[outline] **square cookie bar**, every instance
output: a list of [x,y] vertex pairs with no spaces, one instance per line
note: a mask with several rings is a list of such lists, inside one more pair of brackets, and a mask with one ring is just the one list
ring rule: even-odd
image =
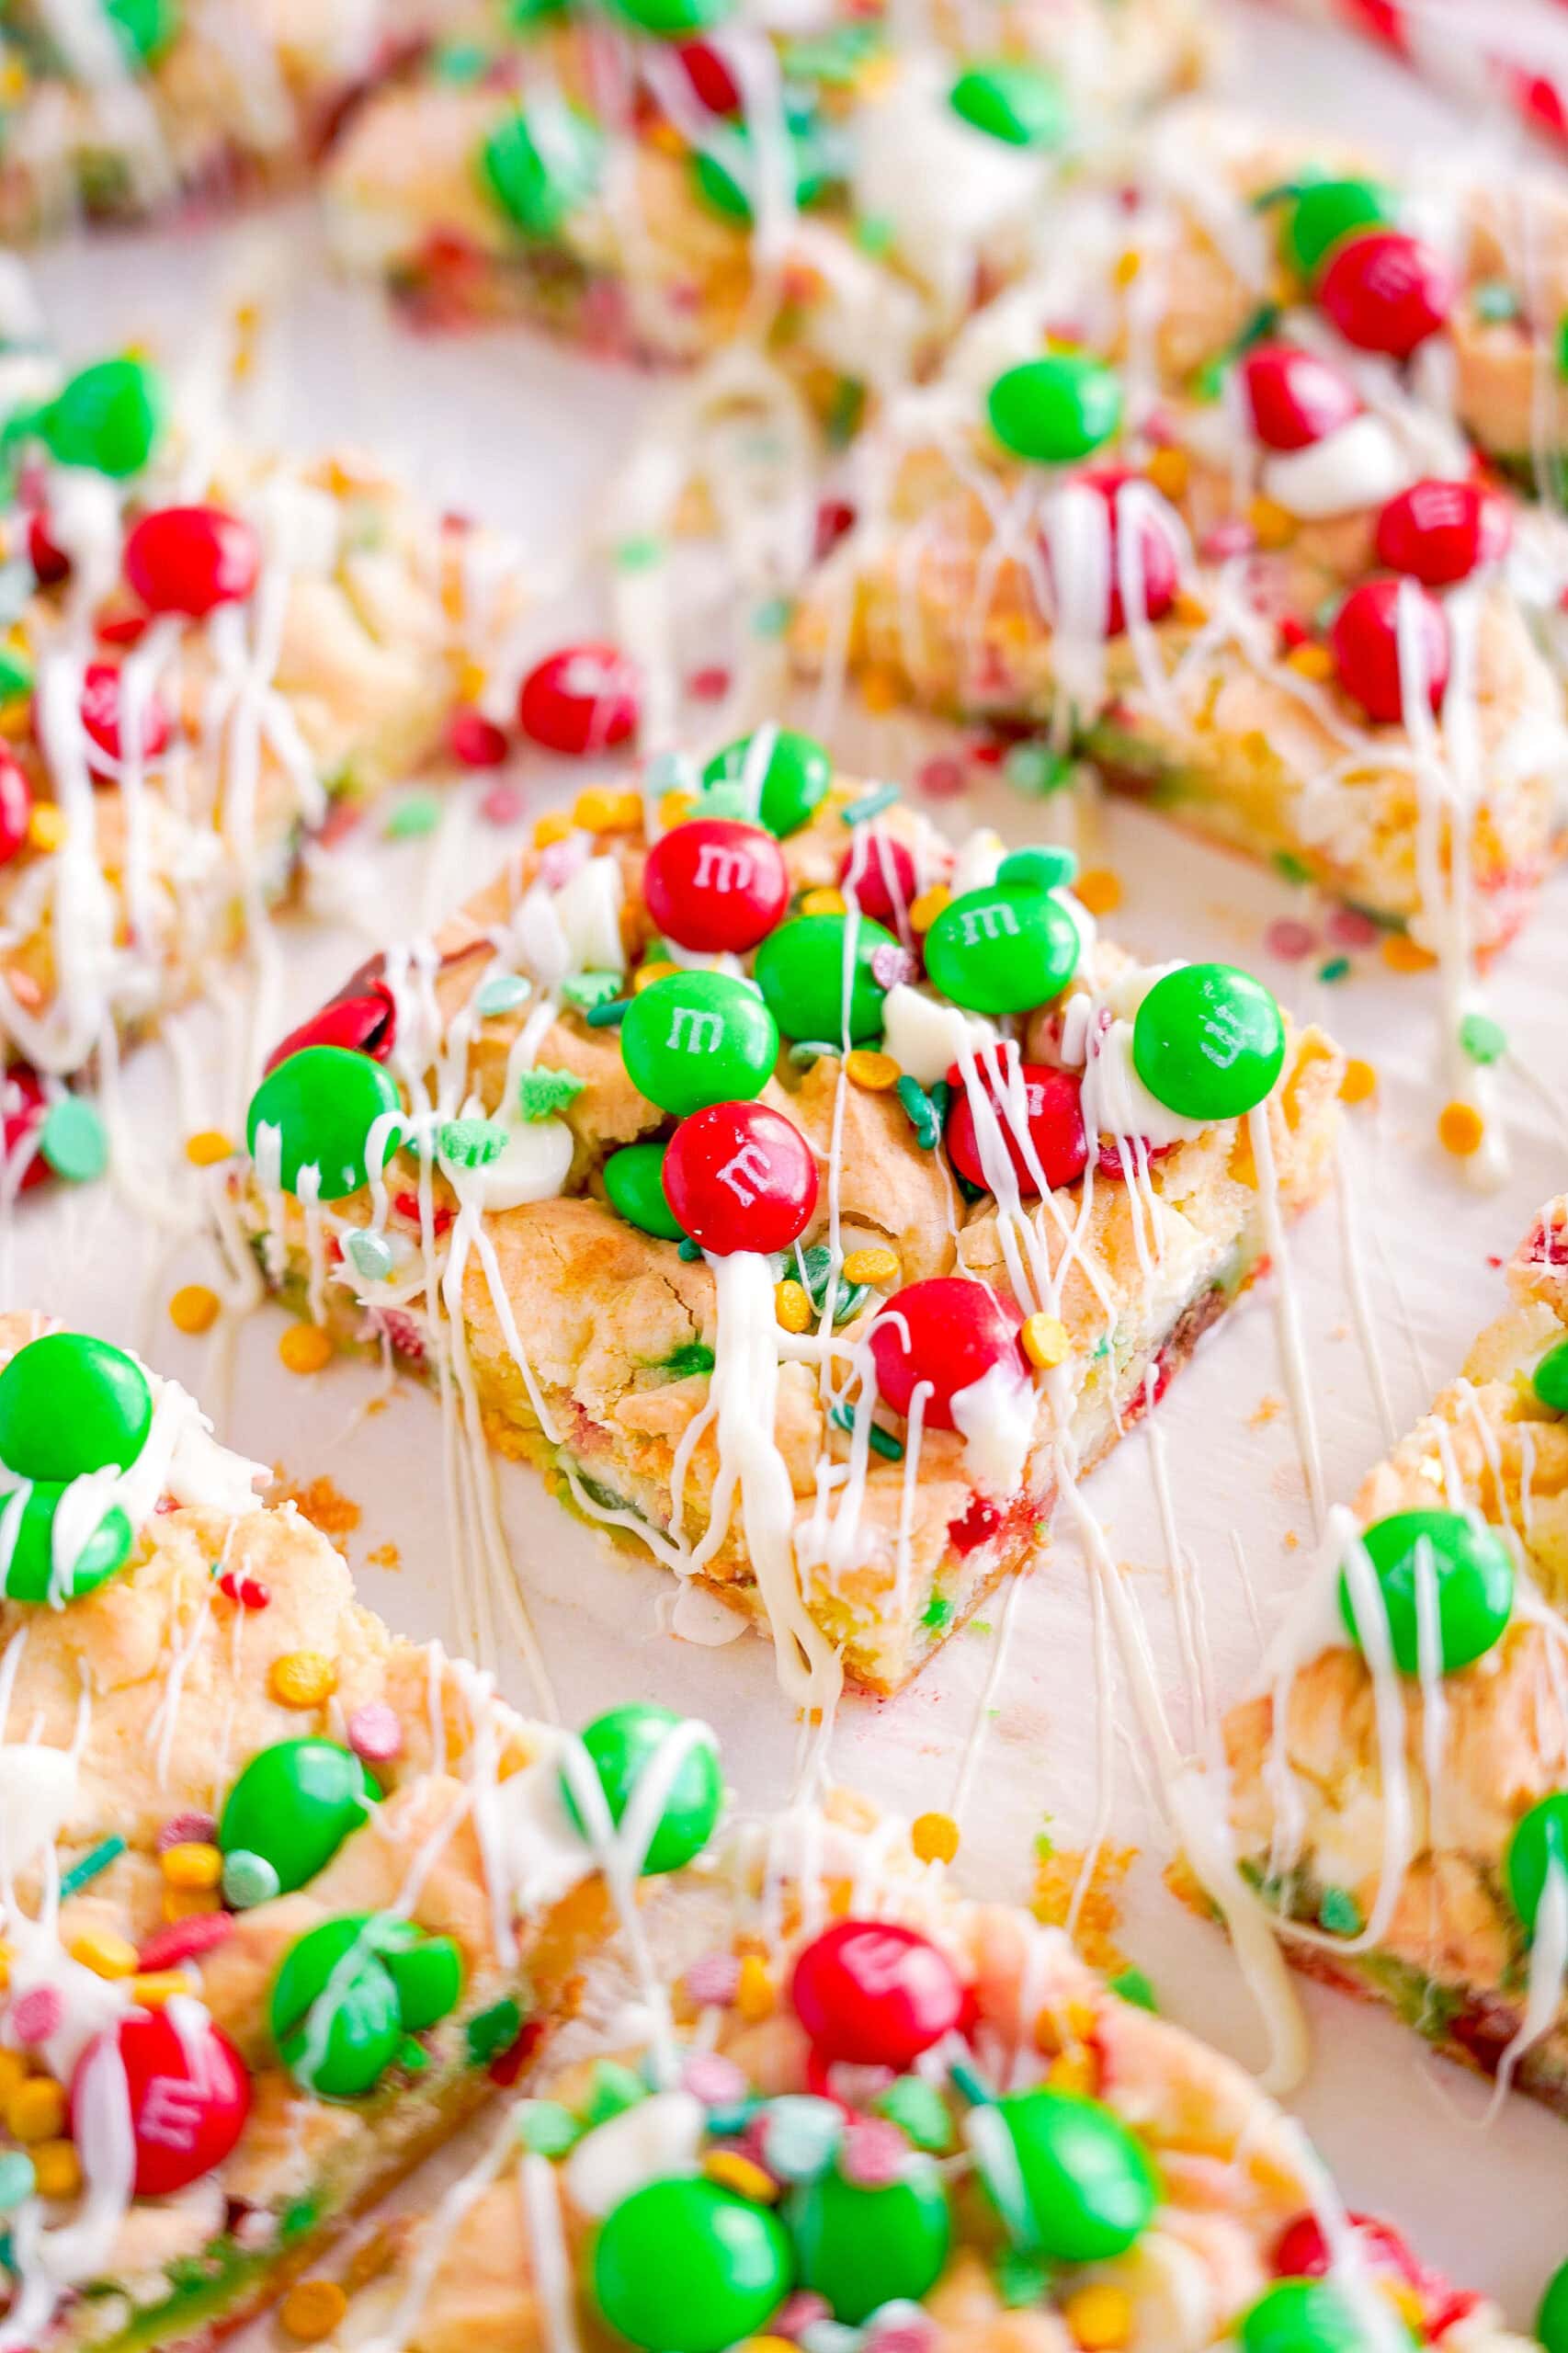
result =
[[1096,936],[1060,850],[1014,852],[982,833],[956,851],[895,794],[839,778],[812,739],[769,725],[715,754],[689,792],[591,788],[546,847],[520,857],[442,931],[379,960],[282,1047],[250,1107],[238,1212],[266,1282],[347,1346],[384,1349],[431,1373],[499,1449],[536,1463],[564,1503],[773,1632],[787,1688],[820,1705],[845,1670],[873,1690],[899,1688],[1000,1578],[1028,1564],[1056,1502],[1156,1400],[1201,1336],[1283,1246],[1283,1216],[1319,1196],[1332,1168],[1342,1057],[1318,1029],[1296,1030],[1256,981],[1228,965],[1143,966]]
[[1558,1613],[1568,1578],[1568,1211],[1561,1196],[1543,1211],[1507,1269],[1515,1306],[1480,1336],[1460,1376],[1335,1518],[1319,1572],[1269,1651],[1256,1690],[1225,1722],[1230,1841],[1242,1870],[1279,1923],[1286,1957],[1310,1973],[1386,2004],[1437,2049],[1568,2112],[1568,2012],[1562,1982],[1568,1948],[1568,1724],[1563,1701],[1564,1624]]
[[0,1990],[0,2342],[38,2347],[205,2346],[284,2289],[360,2207],[448,2135],[575,2005],[582,1959],[631,1905],[637,1876],[688,1860],[714,1826],[722,1795],[711,1733],[657,1711],[600,1720],[580,1740],[519,1719],[476,1668],[397,1637],[354,1600],[346,1563],[292,1506],[266,1507],[254,1491],[267,1472],[217,1446],[193,1399],[107,1343],[12,1314],[0,1324],[0,1812],[5,1975]]

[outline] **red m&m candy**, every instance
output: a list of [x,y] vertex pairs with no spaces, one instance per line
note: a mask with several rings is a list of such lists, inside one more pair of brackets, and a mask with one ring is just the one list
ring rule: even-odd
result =
[[51,535],[47,512],[40,507],[29,514],[27,533],[28,554],[37,581],[40,586],[55,585],[68,577],[72,568],[70,557],[55,543]]
[[907,1416],[916,1383],[929,1384],[923,1409],[926,1424],[953,1428],[953,1397],[979,1381],[997,1364],[1012,1364],[1024,1378],[1028,1369],[1018,1336],[1021,1317],[1016,1306],[976,1279],[942,1276],[908,1285],[890,1297],[871,1325],[869,1340],[880,1393],[895,1413]]
[[671,1210],[682,1228],[705,1249],[724,1256],[741,1252],[770,1253],[786,1249],[806,1230],[815,1206],[819,1183],[815,1161],[806,1139],[788,1118],[756,1101],[710,1104],[680,1121],[667,1148],[663,1169],[664,1189]]
[[1344,599],[1333,622],[1330,638],[1340,684],[1374,722],[1396,725],[1405,717],[1397,619],[1402,600],[1414,614],[1414,637],[1420,670],[1433,710],[1440,706],[1448,682],[1449,665],[1448,626],[1441,608],[1424,588],[1410,581],[1381,575],[1359,585]]
[[129,585],[152,612],[200,619],[222,603],[243,600],[252,593],[260,569],[261,551],[257,534],[244,519],[210,506],[163,507],[142,517],[130,532],[124,550],[124,574]]
[[38,1131],[41,1129],[48,1107],[42,1084],[31,1067],[18,1063],[0,1071],[0,1142],[3,1145],[6,1170],[13,1173],[25,1153],[31,1153],[18,1179],[11,1176],[18,1191],[25,1191],[46,1181],[51,1174],[50,1164],[36,1147]]
[[12,858],[28,841],[33,798],[29,782],[18,761],[5,745],[0,744],[0,865]]
[[1281,452],[1296,451],[1321,440],[1353,419],[1361,406],[1354,388],[1341,371],[1308,350],[1282,343],[1262,343],[1247,353],[1242,363],[1242,381],[1256,437],[1267,449]]
[[[1120,574],[1120,531],[1124,510],[1121,494],[1126,486],[1142,481],[1128,469],[1104,468],[1088,472],[1079,478],[1081,486],[1097,492],[1107,509],[1107,602],[1103,620],[1104,634],[1109,639],[1124,632],[1128,623]],[[1150,512],[1142,517],[1138,542],[1141,560],[1142,611],[1150,620],[1158,620],[1170,609],[1176,593],[1178,575],[1176,549],[1156,513]],[[1045,549],[1048,565],[1055,566],[1050,543]],[[1054,580],[1055,592],[1059,599],[1063,596],[1062,583]]]
[[674,827],[651,847],[644,865],[643,890],[650,915],[662,935],[683,948],[701,953],[743,952],[757,945],[780,921],[789,902],[790,885],[784,860],[776,837],[761,827],[729,819],[698,818]]
[[1377,527],[1376,547],[1379,562],[1433,588],[1462,581],[1481,566],[1499,562],[1508,550],[1512,529],[1510,511],[1501,496],[1477,481],[1426,478],[1390,501],[1381,511]]
[[396,1038],[396,1003],[387,983],[375,980],[362,989],[355,989],[334,999],[276,1046],[267,1059],[265,1069],[267,1073],[293,1054],[310,1046],[330,1045],[363,1053],[382,1063],[389,1058]]
[[676,52],[698,102],[710,112],[723,117],[739,111],[743,97],[730,66],[721,50],[707,40],[696,39],[677,44]]
[[[1075,1072],[1023,1063],[1017,1072],[1017,1086],[996,1088],[983,1064],[981,1073],[986,1098],[995,1111],[1021,1195],[1035,1198],[1041,1188],[1029,1163],[1029,1153],[1051,1189],[1074,1182],[1086,1166],[1088,1149],[1080,1104],[1083,1079]],[[945,1131],[946,1148],[957,1171],[971,1183],[990,1190],[990,1184],[981,1155],[975,1113],[960,1071],[949,1074],[949,1083],[955,1090]],[[1021,1086],[1026,1107],[1028,1154],[1009,1114]]]
[[1341,335],[1354,347],[1404,359],[1447,322],[1457,292],[1454,272],[1444,257],[1420,240],[1400,231],[1381,230],[1347,239],[1330,258],[1319,292],[1319,301]]
[[[1316,2214],[1307,2211],[1288,2226],[1276,2247],[1273,2267],[1277,2276],[1284,2278],[1323,2278],[1333,2268],[1333,2256],[1324,2233]],[[1365,2214],[1352,2213],[1347,2217],[1365,2261],[1376,2271],[1393,2272],[1418,2289],[1424,2280],[1422,2270],[1401,2234],[1391,2225]]]
[[916,1931],[895,1922],[847,1919],[835,1924],[805,1946],[796,1961],[790,1991],[793,2006],[817,2055],[831,2062],[885,2066],[903,2072],[924,2052],[958,2026],[965,2011],[965,1994],[949,1960],[935,1944]]
[[116,2106],[116,2063],[123,2071],[135,2152],[134,2192],[139,2196],[161,2196],[182,2188],[216,2168],[236,2144],[250,2109],[251,2091],[246,2069],[234,2048],[195,2002],[176,1995],[165,2007],[151,2012],[134,2011],[86,2046],[70,2084],[73,2136],[85,2146],[101,2140]]
[[839,867],[839,884],[853,891],[860,913],[894,928],[919,892],[914,858],[908,848],[874,826],[858,828]]
[[[116,763],[121,758],[121,707],[123,696],[123,673],[116,664],[95,661],[85,667],[80,707],[81,721],[90,744]],[[141,746],[142,759],[156,758],[166,746],[171,730],[167,712],[156,692],[145,688],[141,699]],[[105,773],[102,764],[89,755],[89,765]]]
[[639,722],[639,679],[635,668],[612,645],[592,642],[562,650],[544,658],[529,671],[519,688],[517,715],[523,733],[539,746],[574,757],[614,748],[631,737]]

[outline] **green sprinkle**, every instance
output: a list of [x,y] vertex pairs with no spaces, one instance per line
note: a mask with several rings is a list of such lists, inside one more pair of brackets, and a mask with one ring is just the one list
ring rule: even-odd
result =
[[619,542],[614,551],[614,562],[618,569],[630,572],[650,569],[664,560],[665,551],[664,540],[655,535],[640,535]]
[[1210,404],[1217,403],[1221,397],[1228,370],[1228,361],[1222,357],[1217,357],[1203,363],[1193,371],[1190,381],[1191,394],[1198,401]]
[[33,685],[33,674],[31,666],[25,657],[13,648],[0,647],[0,705],[25,696],[30,692]]
[[852,440],[863,418],[866,402],[866,388],[863,382],[854,377],[843,376],[836,380],[824,423],[824,435],[830,449],[842,449]]
[[929,1151],[935,1148],[940,1133],[940,1123],[930,1097],[910,1074],[904,1073],[897,1082],[896,1094],[921,1148]]
[[39,1150],[55,1174],[69,1182],[90,1182],[102,1176],[108,1164],[108,1132],[95,1105],[82,1097],[67,1094],[58,1097],[48,1108],[39,1136]]
[[[902,1461],[905,1450],[903,1441],[872,1421],[869,1430],[869,1443],[870,1449],[890,1461]],[[846,1431],[852,1429],[855,1419],[855,1410],[846,1404],[841,1402],[830,1407],[828,1418],[837,1427]]]
[[1079,870],[1076,853],[1065,846],[1040,845],[1012,852],[1003,859],[995,876],[998,883],[1029,889],[1049,890],[1072,887]]
[[991,1621],[977,1619],[971,1620],[965,1630],[967,1634],[986,1637],[992,1634],[994,1628]]
[[596,1028],[619,1027],[632,1001],[631,996],[605,999],[589,1006],[585,1015],[588,1025]]
[[945,2154],[952,2148],[954,2136],[950,2115],[938,2089],[917,2075],[902,2075],[872,2101],[873,2111],[895,2124],[915,2147],[933,2154]]
[[649,2086],[642,2076],[628,2066],[610,2061],[597,2061],[581,2112],[589,2124],[600,2124],[647,2098]]
[[320,2218],[321,2210],[320,2201],[313,2195],[306,2194],[291,2202],[279,2220],[279,2240],[286,2245],[314,2227]]
[[699,1341],[682,1343],[659,1362],[658,1369],[677,1379],[712,1373],[716,1360],[713,1349],[707,1344]]
[[819,1243],[801,1254],[797,1250],[797,1263],[801,1279],[818,1313],[823,1312],[831,1294],[833,1304],[833,1322],[837,1326],[857,1314],[869,1294],[869,1286],[848,1284],[838,1275],[831,1248]]
[[537,1122],[564,1110],[584,1090],[586,1081],[567,1070],[552,1066],[537,1066],[521,1072],[518,1078],[517,1094],[524,1120]]
[[499,1121],[472,1117],[443,1122],[437,1131],[437,1156],[458,1166],[470,1169],[483,1168],[496,1160],[506,1148],[506,1131]]
[[1556,337],[1556,365],[1558,376],[1562,379],[1568,380],[1568,311],[1559,318]]
[[396,2063],[407,2073],[417,2075],[426,2071],[430,2063],[430,2055],[413,2036],[404,2036],[396,2053]]
[[559,983],[559,993],[567,1004],[585,1013],[616,996],[621,985],[620,976],[613,972],[591,969],[566,978]]
[[700,1245],[688,1235],[684,1235],[677,1245],[677,1254],[681,1259],[688,1263],[699,1261],[703,1255]]
[[532,2154],[553,2159],[565,2155],[582,2135],[583,2126],[563,2105],[550,2099],[530,2099],[523,2101],[515,2111],[517,2137],[521,2146]]
[[1110,1989],[1123,2000],[1152,2013],[1157,2013],[1158,2004],[1151,1981],[1142,1970],[1131,1966],[1108,1980]]
[[781,61],[785,74],[791,79],[839,86],[852,84],[881,45],[882,37],[877,26],[867,24],[848,24],[793,40],[783,48]]
[[897,788],[890,784],[870,790],[845,806],[840,813],[842,822],[850,827],[871,821],[895,804],[901,796]]
[[523,2023],[521,2008],[517,2000],[507,1996],[476,2014],[467,2022],[465,2035],[469,2062],[475,2065],[486,2064],[515,2041]]
[[1320,981],[1330,983],[1340,982],[1348,976],[1351,971],[1351,963],[1348,956],[1341,955],[1327,960],[1319,967],[1317,976]]
[[1051,2289],[1053,2276],[1048,2259],[1019,2247],[1009,2247],[1000,2254],[994,2263],[994,2279],[998,2297],[1006,2309],[1024,2309],[1040,2303]]
[[1266,210],[1283,203],[1295,201],[1306,183],[1292,180],[1275,183],[1256,193],[1250,199],[1251,209],[1256,211]]
[[1472,304],[1477,316],[1487,323],[1504,323],[1519,316],[1521,306],[1517,291],[1505,280],[1490,279],[1480,282],[1472,290]]
[[443,804],[434,794],[419,793],[410,796],[390,813],[383,827],[383,836],[392,841],[427,836],[440,824]]
[[934,1590],[921,1616],[922,1627],[937,1632],[946,1629],[954,1615],[954,1605],[951,1599]]
[[344,1246],[350,1262],[361,1278],[369,1280],[383,1280],[391,1272],[394,1262],[392,1245],[383,1233],[365,1229],[355,1229],[347,1238]]
[[895,222],[884,215],[867,215],[856,221],[853,233],[855,242],[861,251],[875,256],[886,254],[897,244],[897,228]]
[[793,613],[792,600],[782,596],[764,600],[755,608],[752,619],[752,632],[758,637],[776,638],[784,635]]
[[1493,1064],[1501,1059],[1507,1050],[1507,1035],[1499,1023],[1486,1014],[1471,1013],[1462,1017],[1459,1031],[1459,1040],[1462,1050],[1471,1061],[1483,1066]]
[[1354,1895],[1347,1890],[1331,1885],[1324,1890],[1318,1908],[1319,1924],[1332,1934],[1352,1936],[1359,1934],[1365,1924],[1361,1909]]
[[1233,355],[1244,352],[1271,335],[1279,322],[1280,313],[1278,305],[1267,302],[1256,309],[1236,337],[1232,347]]
[[797,1040],[790,1046],[788,1058],[792,1067],[804,1069],[812,1067],[817,1061],[835,1055],[841,1051],[839,1046],[828,1040]]
[[523,976],[516,974],[500,974],[486,982],[476,994],[474,1003],[476,1012],[483,1017],[493,1017],[514,1010],[527,1001],[531,993],[531,983]]
[[1300,857],[1287,850],[1280,850],[1272,854],[1271,864],[1285,879],[1296,884],[1307,884],[1312,879],[1311,870]]
[[1074,763],[1065,754],[1056,751],[1041,741],[1017,744],[1007,752],[1003,762],[1003,775],[1009,785],[1032,797],[1048,798],[1072,783],[1074,772]]
[[108,1869],[126,1850],[127,1841],[118,1834],[111,1834],[92,1848],[60,1879],[59,1894],[62,1901],[73,1896]]

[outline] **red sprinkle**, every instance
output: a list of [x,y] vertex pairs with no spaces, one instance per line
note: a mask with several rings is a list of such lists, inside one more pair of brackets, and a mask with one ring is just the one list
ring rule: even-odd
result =
[[508,740],[503,729],[472,707],[462,707],[453,712],[449,726],[449,745],[453,757],[465,767],[476,768],[494,767],[504,764],[508,755]]
[[266,1608],[270,1604],[270,1590],[265,1584],[254,1578],[226,1571],[218,1580],[219,1589],[232,1601],[243,1608],[257,1610]]
[[[420,1202],[417,1195],[411,1191],[403,1191],[393,1197],[393,1206],[397,1212],[417,1227],[421,1226]],[[453,1222],[454,1212],[449,1206],[436,1205],[433,1211],[433,1230],[437,1237],[444,1233]]]
[[194,1914],[154,1930],[138,1950],[138,1967],[143,1972],[160,1972],[210,1952],[224,1943],[233,1933],[237,1924],[233,1915],[221,1911]]
[[965,792],[967,781],[962,765],[955,756],[939,754],[925,761],[915,772],[915,782],[917,790],[929,797],[948,799]]
[[217,1825],[212,1814],[188,1810],[176,1815],[162,1824],[156,1836],[155,1846],[160,1854],[176,1846],[185,1844],[210,1844],[215,1841]]
[[687,681],[687,692],[693,699],[700,700],[721,700],[729,692],[732,681],[730,671],[721,666],[713,665],[696,671]]

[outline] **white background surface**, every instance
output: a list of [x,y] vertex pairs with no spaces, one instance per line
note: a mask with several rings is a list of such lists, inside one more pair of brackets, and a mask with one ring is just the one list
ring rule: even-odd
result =
[[[1279,881],[1181,838],[1140,812],[1112,809],[1085,862],[1114,864],[1127,887],[1115,931],[1142,954],[1218,954],[1253,964],[1301,1015],[1320,1015],[1381,1073],[1378,1103],[1349,1119],[1346,1188],[1395,1426],[1414,1419],[1505,1297],[1487,1255],[1510,1253],[1540,1201],[1568,1180],[1568,1115],[1506,1074],[1514,1166],[1498,1193],[1473,1193],[1434,1143],[1437,991],[1429,978],[1395,978],[1365,953],[1337,988],[1267,957],[1264,926],[1285,913],[1324,917]],[[1262,2038],[1228,1948],[1163,1891],[1164,1840],[1142,1785],[1133,1720],[1116,1668],[1096,1670],[1086,1578],[1070,1537],[1003,1609],[1002,1599],[898,1702],[846,1699],[831,1745],[829,1769],[899,1809],[950,1808],[968,1758],[960,1875],[974,1889],[1026,1894],[1038,1832],[1077,1846],[1108,1803],[1115,1841],[1145,1847],[1131,1883],[1125,1938],[1171,2013],[1256,2063]],[[213,1272],[161,1179],[142,1210],[107,1185],[27,1203],[5,1242],[0,1293],[127,1341],[208,1397],[229,1440],[303,1482],[325,1472],[364,1511],[348,1548],[367,1597],[409,1634],[451,1634],[437,1408],[415,1388],[364,1418],[380,1382],[352,1365],[301,1382],[277,1361],[281,1317],[263,1309],[241,1334],[232,1394],[204,1344],[175,1335],[163,1306],[176,1282]],[[303,212],[277,224],[294,272],[277,423],[301,448],[355,437],[403,463],[434,497],[500,517],[558,564],[650,399],[647,383],[522,336],[415,343],[383,325],[368,299],[316,281]],[[1179,1739],[1193,1728],[1151,1476],[1153,1443],[1166,1454],[1184,1564],[1199,1595],[1221,1699],[1238,1691],[1311,1554],[1311,1519],[1267,1293],[1248,1300],[1176,1384],[1149,1436],[1134,1435],[1094,1482],[1091,1495],[1150,1627]],[[1316,2063],[1298,2106],[1352,2200],[1406,2226],[1427,2256],[1502,2297],[1515,2325],[1528,2325],[1540,2282],[1568,2253],[1568,2128],[1518,2100],[1483,2130],[1483,2086],[1434,2062],[1387,2016],[1309,1990]],[[762,1643],[699,1650],[657,1631],[667,1578],[604,1556],[522,1470],[502,1466],[503,1506],[562,1716],[576,1722],[621,1699],[654,1697],[712,1720],[743,1802],[777,1802],[788,1790],[797,1737]],[[247,229],[114,241],[55,253],[39,271],[52,325],[73,355],[140,335],[176,363]],[[1398,142],[1452,135],[1444,110],[1374,57],[1260,12],[1238,19],[1233,83],[1274,114]],[[1329,1495],[1346,1498],[1384,1444],[1370,1366],[1352,1326],[1344,1214],[1329,1203],[1292,1240]],[[1520,1065],[1568,1096],[1568,888],[1562,877],[1490,988]],[[460,804],[437,840],[370,844],[353,853],[383,935],[426,922],[482,879],[507,840]],[[171,1055],[155,1045],[134,1058],[125,1097],[153,1167],[187,1129],[235,1116],[219,1089],[176,1098]],[[284,932],[289,1021],[304,1017],[366,951],[358,936],[294,924]],[[956,825],[993,817],[1015,839],[1028,839],[1031,810],[999,794],[994,805],[945,803]],[[907,780],[918,754],[915,731],[894,720],[876,745],[877,772]],[[562,780],[517,763],[531,815]],[[366,1568],[367,1552],[391,1540],[403,1556],[396,1574]],[[179,1028],[199,1062],[216,1027],[200,1016]],[[502,1678],[525,1708],[533,1699],[519,1661]],[[1233,1540],[1239,1539],[1257,1600],[1250,1608]]]

